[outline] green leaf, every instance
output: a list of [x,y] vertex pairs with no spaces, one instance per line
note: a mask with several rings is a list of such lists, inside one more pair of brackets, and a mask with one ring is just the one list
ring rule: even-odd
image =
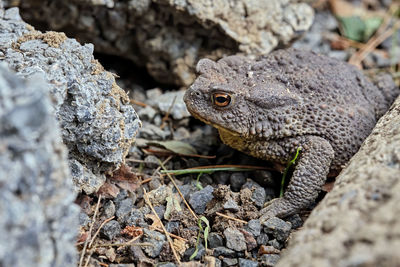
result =
[[171,151],[178,154],[182,154],[186,155],[193,154],[197,154],[197,152],[195,148],[190,145],[190,144],[179,141],[173,140],[169,140],[171,141],[153,141],[146,143],[149,145],[153,145],[161,147]]
[[342,34],[349,39],[361,42],[365,42],[372,36],[382,23],[382,18],[376,17],[372,17],[364,19],[358,16],[340,17],[339,15],[338,19],[341,26]]
[[[207,251],[207,240],[210,229],[210,227],[209,222],[207,218],[203,216],[201,216],[198,220],[199,232],[197,238],[196,245],[194,253],[190,256],[189,260],[191,260],[196,257],[196,256],[198,252],[198,245],[200,241],[201,233],[202,231],[205,241],[205,248]],[[204,222],[206,225],[205,229],[203,230],[202,222]]]
[[299,155],[299,153],[301,149],[301,147],[298,147],[296,151],[296,153],[293,159],[289,162],[288,163],[284,171],[283,176],[281,182],[280,194],[279,197],[281,197],[283,196],[285,180],[289,169],[295,162],[297,159]]

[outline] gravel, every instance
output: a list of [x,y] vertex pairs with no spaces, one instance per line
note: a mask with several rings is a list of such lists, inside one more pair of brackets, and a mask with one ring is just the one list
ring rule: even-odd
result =
[[113,220],[111,220],[104,225],[100,232],[104,236],[109,240],[111,240],[119,234],[120,234],[121,230],[121,226],[120,225],[117,221]]
[[239,258],[238,264],[239,262],[239,267],[256,267],[258,266],[258,262],[256,261],[249,260],[247,259]]
[[224,243],[223,237],[219,234],[215,232],[210,232],[208,236],[208,247],[212,249],[213,248],[215,248],[223,246],[223,241]]
[[244,235],[238,229],[232,228],[228,228],[224,231],[224,235],[226,240],[226,245],[227,247],[236,251],[244,251],[247,249],[246,242]]
[[213,252],[213,256],[217,257],[222,256],[226,257],[231,258],[236,256],[236,252],[234,250],[221,246],[222,247],[218,247],[214,248]]
[[160,253],[164,244],[166,241],[166,237],[162,234],[156,231],[149,230],[145,228],[143,230],[144,235],[143,240],[143,242],[148,242],[152,244],[154,246],[145,246],[143,249],[147,255],[153,258],[157,257]]
[[213,194],[214,189],[213,187],[208,185],[209,186],[207,186],[201,190],[194,193],[190,195],[189,199],[189,203],[193,209],[197,214],[203,214],[205,210],[206,206],[213,198]]
[[287,239],[290,233],[292,227],[290,223],[278,218],[274,217],[263,223],[265,233],[270,234],[274,237],[279,241],[283,242]]
[[258,237],[260,235],[262,227],[261,226],[260,220],[256,219],[252,219],[254,220],[249,220],[247,224],[245,225],[245,229],[251,233],[252,233],[254,237]]
[[280,256],[275,254],[265,254],[260,257],[261,265],[267,267],[273,267],[277,263],[280,258]]

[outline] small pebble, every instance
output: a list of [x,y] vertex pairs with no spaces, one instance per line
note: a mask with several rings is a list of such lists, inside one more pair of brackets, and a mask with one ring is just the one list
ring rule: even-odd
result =
[[128,215],[133,208],[134,204],[131,198],[127,198],[123,200],[116,202],[116,211],[115,213],[118,219],[122,219],[124,217]]
[[159,165],[159,160],[156,156],[152,155],[147,155],[149,156],[146,156],[144,160],[144,164],[149,168],[157,168]]
[[144,246],[143,249],[146,254],[150,257],[154,258],[158,256],[159,256],[160,253],[162,249],[163,245],[166,241],[166,239],[164,235],[156,231],[149,230],[145,228],[143,230],[144,235],[143,240],[143,242],[148,242],[152,244],[154,246]]
[[230,177],[228,172],[216,172],[213,174],[213,178],[215,182],[215,183],[219,184],[226,185],[228,184],[229,178]]
[[273,267],[277,263],[280,258],[280,256],[275,254],[265,254],[260,257],[260,258],[262,266],[269,267]]
[[235,201],[231,198],[230,198],[223,204],[223,208],[226,210],[234,212],[238,212],[239,211],[239,207]]
[[288,237],[290,235],[291,229],[291,224],[280,219],[276,217],[273,217],[263,223],[264,228],[264,232],[268,234],[272,234],[278,241],[285,241]]
[[276,239],[272,239],[273,240],[270,240],[266,243],[271,246],[272,246],[277,249],[280,250],[283,248],[283,244],[277,240]]
[[[196,255],[193,259],[194,260],[201,260],[204,255],[205,255],[206,251],[203,245],[201,244],[199,244],[198,247],[198,251]],[[195,251],[195,247],[191,247],[186,250],[183,256],[183,258],[185,261],[189,261],[189,259],[194,252]]]
[[84,227],[89,225],[91,221],[90,217],[85,213],[84,212],[80,212],[79,215],[79,222],[80,226]]
[[232,191],[237,192],[239,192],[243,184],[245,184],[246,180],[246,178],[243,173],[238,172],[234,172],[230,177],[230,184]]
[[218,257],[220,256],[229,257],[231,258],[236,256],[236,252],[234,250],[226,248],[227,247],[220,246],[222,247],[216,247],[213,252],[213,256]]
[[179,225],[180,225],[179,221],[169,221],[171,222],[167,222],[165,225],[166,230],[170,233],[174,234],[178,234],[179,229]]
[[269,238],[267,234],[265,233],[260,233],[260,234],[257,238],[257,244],[260,245],[267,245],[269,240]]
[[214,190],[212,186],[209,185],[205,187],[205,188],[190,195],[189,202],[194,211],[198,214],[200,214],[204,213],[206,206],[213,198],[213,194],[212,194]]
[[222,266],[237,266],[238,262],[238,260],[234,258],[225,258],[223,259],[222,260]]
[[111,240],[121,232],[121,228],[120,224],[116,221],[114,220],[110,220],[112,221],[107,222],[100,231],[102,235],[106,237],[107,239]]
[[255,219],[248,221],[248,222],[245,227],[246,230],[253,234],[254,237],[258,237],[260,235],[261,231],[261,225],[260,220],[256,219]]
[[247,259],[239,258],[239,267],[256,267],[258,266],[258,262],[256,261],[249,260]]
[[222,236],[217,233],[213,232],[210,232],[208,236],[208,245],[210,249],[223,246],[223,240]]
[[231,227],[226,229],[225,228],[224,234],[226,241],[226,245],[227,247],[236,251],[245,251],[247,248],[246,241],[244,236],[238,229],[232,228]]
[[103,210],[104,208],[103,213],[106,218],[109,218],[115,215],[116,208],[114,202],[111,200],[109,200],[104,204],[103,208]]
[[295,214],[286,218],[286,221],[291,223],[292,227],[292,229],[296,229],[302,226],[303,225],[303,221],[299,215],[300,214]]

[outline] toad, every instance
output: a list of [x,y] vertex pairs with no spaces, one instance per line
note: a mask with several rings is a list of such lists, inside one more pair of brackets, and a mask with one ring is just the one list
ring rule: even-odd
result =
[[329,171],[339,171],[359,148],[363,141],[369,134],[379,118],[387,110],[399,91],[389,75],[381,76],[374,84],[365,77],[362,72],[347,63],[315,53],[293,49],[276,51],[255,60],[240,56],[231,56],[223,58],[216,62],[209,59],[201,59],[198,63],[196,69],[199,75],[195,81],[185,93],[184,100],[189,111],[195,117],[217,128],[223,142],[231,147],[255,157],[283,164],[292,159],[300,147],[301,152],[290,181],[283,196],[272,201],[262,211],[261,221],[275,216],[284,217],[296,213],[313,203],[326,180]]

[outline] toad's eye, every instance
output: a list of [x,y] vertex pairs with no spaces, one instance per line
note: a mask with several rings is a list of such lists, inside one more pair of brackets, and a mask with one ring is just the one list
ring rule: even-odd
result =
[[231,102],[231,96],[229,94],[223,93],[214,93],[212,96],[212,98],[213,104],[219,107],[224,107],[228,106]]

